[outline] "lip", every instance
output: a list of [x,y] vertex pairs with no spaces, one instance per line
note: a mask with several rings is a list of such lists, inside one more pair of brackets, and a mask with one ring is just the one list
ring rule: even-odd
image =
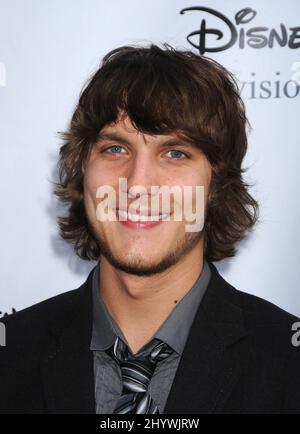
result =
[[133,222],[129,220],[125,221],[122,221],[118,220],[121,224],[129,228],[136,229],[149,229],[164,223],[162,220],[150,222]]
[[[152,221],[146,222],[148,221],[140,221],[124,220],[120,220],[119,217],[119,209],[116,210],[117,221],[123,225],[128,228],[137,229],[150,229],[161,224],[165,222],[165,220]],[[137,214],[142,215],[149,215],[147,214],[141,214],[137,213]],[[158,214],[159,216],[164,215],[162,214]],[[168,214],[169,218],[170,214]]]
[[[132,213],[130,214],[135,214],[143,216],[151,216],[151,214],[149,214],[148,210],[142,210],[138,209],[137,208],[136,213]],[[127,209],[117,208],[116,211],[118,212],[119,210],[124,212],[128,213],[129,210]],[[166,214],[170,214],[168,213],[153,213],[153,215],[158,215],[160,216]]]

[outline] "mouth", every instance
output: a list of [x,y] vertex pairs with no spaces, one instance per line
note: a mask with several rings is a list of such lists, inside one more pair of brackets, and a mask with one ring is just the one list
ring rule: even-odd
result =
[[117,216],[118,220],[123,221],[129,221],[137,223],[140,222],[153,222],[166,221],[170,215],[170,213],[166,213],[154,215],[137,213],[132,213],[124,210],[118,209],[117,210]]

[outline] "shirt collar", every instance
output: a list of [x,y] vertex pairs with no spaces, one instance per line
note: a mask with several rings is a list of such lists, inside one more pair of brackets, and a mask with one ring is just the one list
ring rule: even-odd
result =
[[[203,268],[196,281],[192,287],[174,308],[160,327],[155,333],[143,346],[139,351],[140,352],[152,339],[156,338],[165,342],[174,350],[181,355],[183,351],[193,320],[206,290],[211,276],[211,270],[206,260],[204,258]],[[128,345],[128,343],[120,328],[111,316],[102,298],[99,289],[99,285],[100,262],[99,260],[93,272],[92,290],[93,304],[93,329],[90,350],[105,350],[114,344],[117,335]]]

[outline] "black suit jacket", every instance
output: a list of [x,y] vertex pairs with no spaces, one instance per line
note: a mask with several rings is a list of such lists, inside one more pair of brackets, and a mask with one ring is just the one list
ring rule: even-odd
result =
[[[292,324],[298,319],[268,302],[237,290],[222,278],[215,266],[209,262],[212,275],[207,291],[197,312],[176,373],[165,408],[164,414],[241,413],[300,413],[300,348],[292,345]],[[92,270],[86,280],[78,289],[64,293],[2,319],[7,326],[7,347],[0,347],[0,413],[95,413],[93,366],[92,352],[89,348],[92,328]]]

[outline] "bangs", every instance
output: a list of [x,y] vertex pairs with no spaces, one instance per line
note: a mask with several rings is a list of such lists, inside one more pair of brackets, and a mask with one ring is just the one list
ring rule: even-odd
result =
[[[138,51],[133,54],[124,52],[120,57],[112,55],[108,58],[104,59],[102,68],[89,85],[82,97],[83,108],[92,121],[91,130],[94,140],[101,129],[106,125],[114,123],[126,116],[130,118],[133,125],[138,131],[148,134],[167,134],[174,133],[197,144],[208,154],[214,149],[212,145],[213,139],[211,133],[213,129],[210,123],[217,111],[217,101],[221,101],[217,88],[211,89],[205,77],[205,65],[203,65],[203,76],[192,67],[192,61],[189,66],[177,56],[172,57],[161,51],[152,49],[140,56]],[[83,103],[88,100],[88,107]]]

